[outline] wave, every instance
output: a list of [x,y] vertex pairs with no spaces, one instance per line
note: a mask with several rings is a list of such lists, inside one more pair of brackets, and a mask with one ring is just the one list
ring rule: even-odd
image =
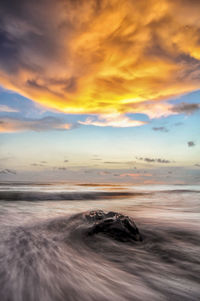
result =
[[181,190],[171,190],[149,191],[142,192],[124,191],[123,189],[120,191],[113,190],[107,191],[77,191],[65,192],[61,191],[61,192],[51,190],[51,191],[8,191],[10,190],[4,191],[0,191],[0,200],[9,201],[46,201],[67,200],[71,201],[76,200],[94,200],[124,198],[128,198],[152,194],[157,193],[163,193],[161,194],[168,193],[172,194],[175,193],[200,193],[200,190],[179,189]]
[[143,195],[145,193],[135,192],[113,191],[91,191],[69,192],[56,192],[50,191],[52,192],[38,191],[0,191],[0,200],[19,201],[27,201],[56,200],[92,200],[120,198],[125,198]]
[[185,189],[175,189],[171,190],[165,190],[159,192],[166,193],[200,193],[200,190]]
[[[43,222],[22,226],[1,229],[0,264],[0,291],[1,301],[107,301],[125,301],[170,300],[195,301],[199,300],[200,292],[199,283],[200,261],[198,244],[200,240],[200,235],[191,229],[184,229],[180,231],[178,227],[172,226],[167,228],[149,223],[139,226],[143,237],[143,242],[125,243],[119,242],[103,234],[92,236],[87,235],[90,225],[85,217],[85,212],[73,215],[60,217]],[[193,288],[188,290],[188,286]]]

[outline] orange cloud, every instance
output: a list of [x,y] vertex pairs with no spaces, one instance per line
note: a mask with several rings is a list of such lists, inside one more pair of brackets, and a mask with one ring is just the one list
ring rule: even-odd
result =
[[[4,37],[3,49],[0,58],[0,82],[5,87],[16,91],[47,107],[69,113],[106,114],[144,113],[153,118],[170,115],[175,113],[172,108],[165,100],[178,95],[200,89],[200,21],[199,16],[200,2],[193,0],[162,0],[142,0],[138,1],[126,0],[110,0],[56,1],[48,0],[48,7],[46,1],[28,1],[24,6],[24,1],[18,0],[18,10],[10,8],[6,1],[2,1],[1,10],[2,33]],[[106,119],[108,123],[116,124],[115,121]],[[103,121],[98,121],[99,126],[103,125]],[[124,124],[131,122],[124,119]],[[132,126],[137,123],[132,120]],[[89,120],[85,124],[93,122]]]

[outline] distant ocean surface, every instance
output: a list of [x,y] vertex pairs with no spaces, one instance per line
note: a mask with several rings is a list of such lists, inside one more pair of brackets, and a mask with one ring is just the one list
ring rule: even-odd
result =
[[[160,300],[179,301],[200,301],[200,186],[178,185],[154,185],[150,186],[70,184],[60,183],[0,183],[0,301],[121,301],[126,300],[155,301]],[[84,212],[97,209],[120,212],[133,218],[143,237],[143,242],[127,243],[119,242],[101,234],[88,238],[84,234],[88,226],[83,216]]]

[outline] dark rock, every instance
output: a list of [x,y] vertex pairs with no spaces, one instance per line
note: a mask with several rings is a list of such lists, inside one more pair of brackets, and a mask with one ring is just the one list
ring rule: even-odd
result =
[[101,210],[96,210],[98,211],[91,211],[85,214],[85,216],[88,222],[92,224],[88,231],[88,235],[94,235],[100,233],[100,234],[104,234],[116,240],[124,242],[129,241],[142,241],[142,238],[140,233],[132,218],[129,217],[112,211],[107,213]]

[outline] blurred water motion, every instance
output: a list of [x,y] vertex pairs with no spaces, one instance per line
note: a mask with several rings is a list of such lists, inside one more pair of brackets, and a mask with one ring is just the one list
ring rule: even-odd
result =
[[[62,301],[75,300],[79,301],[130,300],[175,300],[200,300],[200,186],[194,186],[107,186],[52,184],[31,184],[5,183],[0,185],[0,232],[1,236],[0,253],[0,301]],[[91,237],[85,235],[88,225],[83,217],[82,212],[95,209],[101,209],[105,211],[115,211],[132,216],[144,238],[143,242],[129,243],[121,243],[102,235]]]

